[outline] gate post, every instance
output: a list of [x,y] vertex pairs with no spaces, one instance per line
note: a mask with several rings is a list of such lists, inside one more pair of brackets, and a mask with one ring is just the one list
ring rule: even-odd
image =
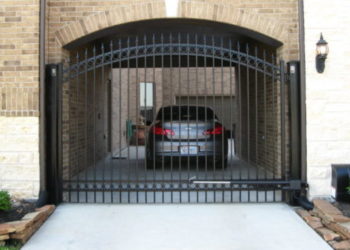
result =
[[[291,61],[287,63],[289,79],[289,101],[290,123],[290,180],[301,180],[301,123],[300,92],[300,61]],[[296,198],[300,196],[302,190],[292,190],[290,196],[289,203],[293,205],[297,203]]]
[[62,179],[61,170],[62,163],[61,159],[62,153],[61,146],[61,101],[62,92],[61,88],[63,75],[62,68],[62,64],[48,64],[46,67],[46,76],[45,80],[46,94],[45,98],[46,108],[46,126],[47,130],[46,141],[47,148],[46,163],[46,173],[48,198],[48,202],[56,204],[60,203],[62,200]]

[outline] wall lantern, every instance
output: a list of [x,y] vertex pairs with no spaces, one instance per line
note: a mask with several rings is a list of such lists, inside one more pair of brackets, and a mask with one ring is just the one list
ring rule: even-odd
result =
[[327,57],[329,51],[328,44],[323,38],[323,36],[321,32],[320,39],[316,44],[316,68],[318,73],[323,73],[325,68],[325,61]]

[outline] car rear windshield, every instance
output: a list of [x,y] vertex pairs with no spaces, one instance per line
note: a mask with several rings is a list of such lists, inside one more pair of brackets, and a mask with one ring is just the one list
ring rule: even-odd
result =
[[167,106],[169,107],[164,107],[160,109],[157,116],[157,120],[170,121],[170,120],[177,121],[198,120],[203,121],[208,120],[217,119],[211,108],[206,107],[188,106]]

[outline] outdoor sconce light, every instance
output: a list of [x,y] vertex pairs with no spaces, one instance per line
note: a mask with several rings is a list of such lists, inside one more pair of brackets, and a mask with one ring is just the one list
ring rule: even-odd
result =
[[325,68],[325,61],[327,57],[329,51],[328,44],[323,38],[323,36],[321,32],[320,39],[316,44],[316,68],[318,73],[323,73]]

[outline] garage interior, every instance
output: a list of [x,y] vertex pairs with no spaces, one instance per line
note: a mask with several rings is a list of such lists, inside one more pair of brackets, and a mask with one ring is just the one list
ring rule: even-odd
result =
[[[116,27],[112,30],[104,30],[93,36],[69,45],[70,59],[65,65],[62,98],[62,108],[63,200],[67,202],[106,203],[213,203],[236,202],[274,202],[283,200],[283,191],[270,183],[274,181],[283,180],[288,172],[288,92],[283,89],[282,68],[277,61],[277,48],[281,46],[279,42],[248,30],[223,24],[190,20],[160,20],[132,23]],[[209,163],[206,157],[193,156],[172,157],[167,161],[155,162],[151,167],[147,165],[147,144],[151,138],[157,114],[161,108],[170,105],[176,107],[184,106],[211,107],[224,129],[227,142],[222,138],[222,143],[227,145],[227,163]]]

